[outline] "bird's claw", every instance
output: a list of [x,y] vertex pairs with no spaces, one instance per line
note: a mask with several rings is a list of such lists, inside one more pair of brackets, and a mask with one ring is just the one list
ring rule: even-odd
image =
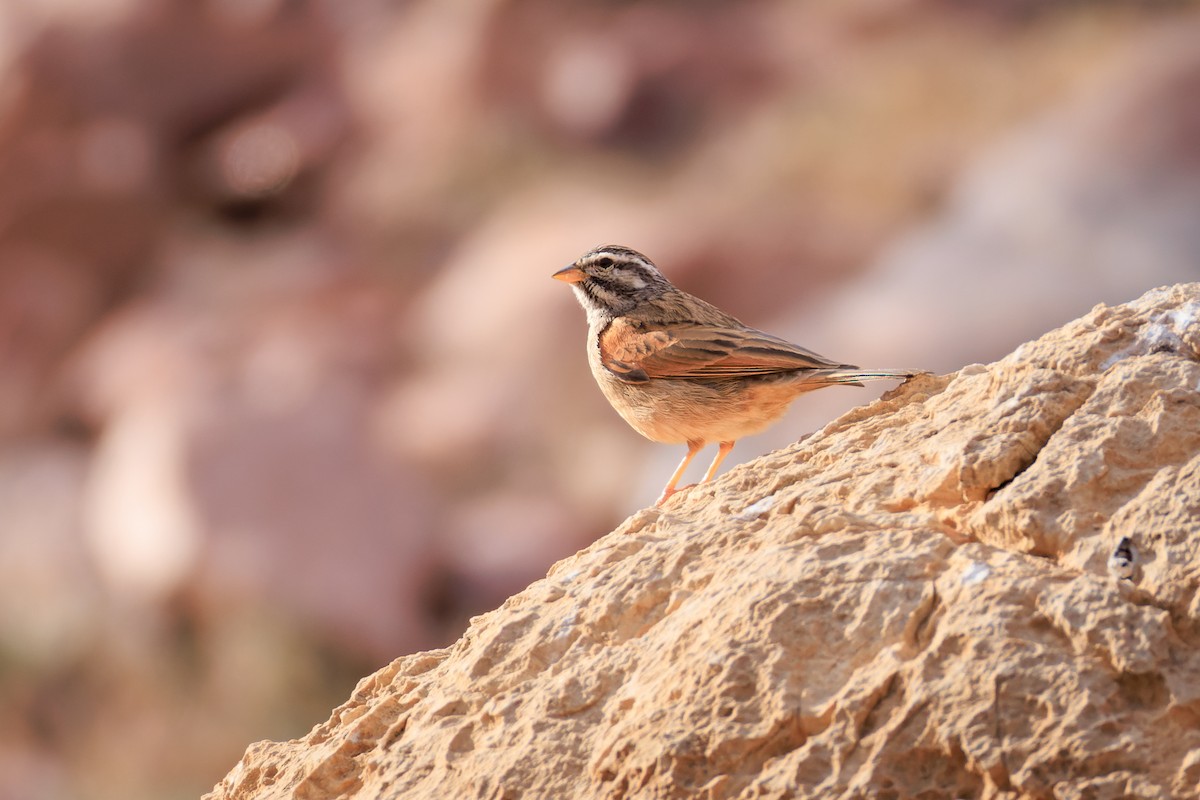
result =
[[655,504],[656,508],[662,506],[669,498],[678,493],[692,488],[699,484],[692,483],[681,487],[670,487],[664,490],[663,492],[657,500]]

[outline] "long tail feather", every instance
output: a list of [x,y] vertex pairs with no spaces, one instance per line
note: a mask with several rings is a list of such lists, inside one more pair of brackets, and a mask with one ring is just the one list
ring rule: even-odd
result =
[[918,370],[891,369],[863,370],[856,367],[813,371],[805,376],[805,383],[856,385],[861,386],[863,381],[884,380],[906,380],[924,371]]

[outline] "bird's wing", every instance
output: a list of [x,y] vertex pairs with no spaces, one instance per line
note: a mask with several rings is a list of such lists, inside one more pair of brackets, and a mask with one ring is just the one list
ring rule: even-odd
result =
[[710,379],[748,377],[806,369],[825,369],[850,366],[831,361],[813,352],[763,332],[744,327],[690,324],[655,326],[618,317],[600,336],[600,352],[602,364],[617,377],[630,382],[641,382],[655,378],[690,379]]

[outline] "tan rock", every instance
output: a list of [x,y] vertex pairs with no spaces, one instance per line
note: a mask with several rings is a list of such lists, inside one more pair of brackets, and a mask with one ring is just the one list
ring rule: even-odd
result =
[[[209,797],[215,800],[286,797],[503,798],[1196,797],[1200,778],[1200,654],[1197,650],[1200,509],[1200,283],[1155,290],[1129,305],[1098,308],[993,364],[915,379],[883,399],[844,416],[798,444],[751,462],[659,509],[645,510],[473,624],[455,646],[399,659],[360,683],[351,699],[301,741],[255,744]],[[1127,536],[1134,557],[1129,579],[1109,574],[1108,555]]]

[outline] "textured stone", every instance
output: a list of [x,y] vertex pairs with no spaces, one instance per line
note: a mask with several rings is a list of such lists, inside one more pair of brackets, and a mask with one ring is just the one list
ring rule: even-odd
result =
[[[1196,551],[1200,533],[1200,283],[1156,290],[1125,306],[1101,307],[990,365],[971,365],[950,376],[922,376],[787,449],[764,456],[657,509],[646,509],[471,625],[455,646],[399,659],[361,682],[351,698],[301,741],[255,744],[209,797],[215,800],[288,797],[891,798],[907,797],[1156,798],[1196,796],[1200,767],[1200,667]],[[1110,553],[1124,536],[1134,548],[1132,578],[1113,577],[1105,567]]]

